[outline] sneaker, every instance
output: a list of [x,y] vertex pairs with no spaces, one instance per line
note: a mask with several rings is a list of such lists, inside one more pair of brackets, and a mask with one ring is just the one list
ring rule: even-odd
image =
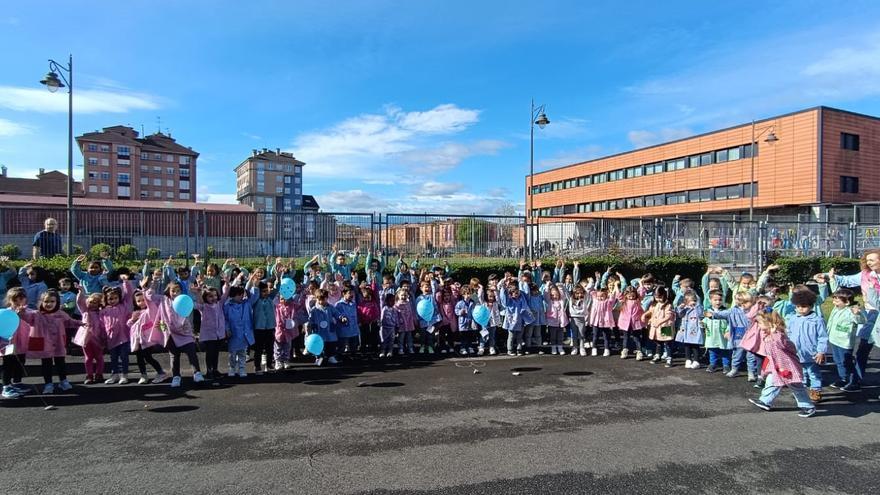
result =
[[246,371],[241,371],[238,373],[238,377],[241,378],[246,378],[247,376],[247,375]]
[[711,373],[718,371],[718,368],[714,365],[711,364],[707,366],[706,371],[706,372]]
[[523,356],[524,354],[523,352],[518,350],[516,353],[516,356]]
[[141,375],[140,380],[139,378],[138,383],[139,385],[148,384],[149,382],[149,380],[146,375]]
[[759,389],[763,389],[765,384],[765,381],[762,379],[758,379],[753,386],[753,388]]
[[[611,354],[609,349],[605,349],[603,353],[603,357],[609,357]],[[596,353],[592,354],[595,355],[595,354]],[[594,349],[595,351],[595,348]]]
[[172,379],[170,386],[172,388],[176,388],[180,387],[181,383],[181,377],[179,376],[174,376]]
[[692,361],[691,369],[692,369],[696,370],[701,368],[701,365],[699,361]]
[[635,360],[637,361],[641,361],[644,359],[644,355],[641,351],[637,351],[636,353]]
[[117,383],[120,379],[120,375],[113,373],[115,374],[111,374],[110,378],[109,378],[103,382],[106,384],[113,384]]
[[727,374],[732,370],[728,367],[723,367],[722,369],[722,373],[726,375]]
[[840,387],[841,391],[849,393],[857,392],[861,390],[861,388],[860,384],[856,383],[850,383]]
[[734,378],[738,376],[738,370],[734,369],[732,369],[725,375],[729,378]]
[[479,348],[476,355],[481,356],[485,355],[485,348]]
[[[660,361],[661,361],[661,356],[656,354],[655,354],[651,360],[651,363],[654,364]],[[662,358],[665,359],[665,358],[666,357]]]
[[413,347],[409,347],[407,353],[410,354],[415,354],[414,348]]
[[593,344],[590,342],[586,342],[584,345],[585,348],[587,349],[591,349],[593,348]]
[[385,358],[386,354],[380,352],[378,356],[380,358]]
[[665,366],[666,368],[670,368],[673,366],[672,361],[672,357],[667,357],[665,361]]
[[264,369],[267,365],[268,361],[268,357],[264,355],[261,359],[261,365]]
[[758,399],[751,399],[751,398],[747,400],[755,406],[765,411],[769,411],[771,410],[771,406],[766,404]]
[[538,351],[539,356],[540,355],[544,355],[545,353],[546,352],[542,349]]
[[274,366],[274,370],[276,371],[280,371],[283,370],[284,366],[283,363],[279,362],[276,362]]
[[469,355],[468,354],[467,349],[463,348],[461,348],[460,351],[460,355],[465,356]]
[[73,387],[69,380],[65,379],[59,382],[59,388],[63,391],[68,391],[72,390]]
[[333,356],[332,356],[328,359],[328,363],[331,364],[338,364],[338,363],[337,359]]
[[129,383],[129,380],[126,375],[122,375],[118,382],[119,385],[124,385]]
[[427,347],[428,351],[426,351],[430,354],[436,354],[435,348],[433,346],[429,346]]
[[808,392],[810,399],[814,404],[820,402],[822,397],[820,391],[818,390],[813,389],[809,389]]
[[754,373],[752,372],[748,372],[747,382],[753,382],[757,379]]
[[448,351],[444,348],[443,347],[440,351],[440,354],[446,354],[447,352]]
[[201,372],[197,371],[193,374],[193,379],[195,383],[199,383],[205,381],[205,379]]
[[841,379],[830,384],[830,387],[836,389],[842,389],[847,383]]
[[507,354],[509,356],[515,356],[518,354],[513,351],[508,351]]
[[53,394],[54,392],[54,384],[52,383],[46,383],[43,388],[42,390],[42,394],[44,395]]
[[[587,348],[581,348],[579,352],[579,355],[583,357],[587,356]],[[590,350],[593,351],[595,351],[595,349]],[[595,355],[594,353],[593,355]]]
[[798,414],[799,417],[804,418],[808,418],[814,416],[816,412],[816,410],[813,406],[812,408],[803,408]]
[[572,348],[571,352],[570,353],[571,356],[576,356],[580,354],[582,355],[586,355],[586,349],[582,348],[579,350],[576,348]]
[[620,355],[621,359],[626,359],[628,356],[628,349],[622,349]]
[[476,353],[475,349],[471,347],[469,347],[467,351],[468,351],[468,354],[473,355]]
[[420,352],[424,354],[428,353],[428,346],[424,346],[424,345],[420,347]]
[[684,367],[688,369],[692,366],[692,361],[690,359],[686,359]]
[[87,375],[83,383],[84,385],[88,385],[94,383],[94,379],[92,375]]
[[667,351],[664,351],[662,354],[661,358],[662,360],[666,360],[669,357]]
[[3,386],[2,393],[0,396],[2,396],[2,399],[16,399],[21,397],[21,395],[15,388],[10,385],[6,385],[8,386]]
[[153,384],[159,384],[167,380],[168,376],[165,372],[160,372],[152,381]]
[[489,349],[489,353],[492,357],[493,356],[498,354],[498,351],[493,347]]

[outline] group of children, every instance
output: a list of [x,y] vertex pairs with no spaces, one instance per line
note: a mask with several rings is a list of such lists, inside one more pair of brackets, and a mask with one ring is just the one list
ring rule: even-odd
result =
[[[721,372],[734,379],[745,366],[748,380],[764,390],[754,404],[768,410],[782,386],[788,386],[796,396],[803,417],[811,416],[822,392],[821,366],[831,352],[840,378],[831,385],[846,392],[859,391],[870,349],[878,335],[874,328],[880,294],[880,251],[868,251],[862,259],[863,271],[857,275],[816,274],[818,294],[806,285],[793,286],[786,300],[771,276],[778,267],[771,265],[757,278],[745,272],[737,280],[720,267],[708,267],[698,290],[693,280],[676,276],[668,287],[649,273],[631,281],[611,269],[582,278],[580,263],[574,261],[571,273],[563,259],[546,271],[541,262],[521,260],[518,274],[490,275],[485,285],[475,277],[464,283],[454,281],[448,266],[421,267],[418,257],[410,266],[400,257],[386,274],[387,256],[367,252],[364,281],[358,275],[359,250],[350,258],[334,248],[329,257],[315,256],[302,267],[304,273],[293,293],[279,291],[285,279],[294,278],[297,267],[278,259],[250,272],[229,258],[222,266],[204,263],[195,255],[192,266],[176,266],[171,258],[153,271],[146,261],[140,275],[114,270],[109,258],[89,262],[84,271],[82,255],[71,266],[72,279],[60,279],[58,289],[48,289],[30,263],[17,272],[21,287],[5,288],[15,272],[0,266],[0,290],[6,291],[6,305],[21,316],[20,327],[3,351],[3,398],[17,398],[27,389],[21,385],[26,359],[41,359],[45,394],[54,392],[53,371],[61,390],[69,390],[65,359],[70,341],[83,349],[86,383],[129,384],[129,354],[136,354],[140,384],[170,381],[173,388],[181,385],[180,358],[184,353],[193,369],[194,382],[221,378],[219,358],[222,347],[228,351],[227,376],[247,377],[248,351],[252,351],[255,374],[286,369],[304,350],[303,337],[313,333],[321,336],[325,350],[314,358],[317,365],[334,364],[355,353],[385,358],[418,352],[461,355],[538,354],[609,357],[613,354],[673,367],[677,355],[683,355],[686,369]],[[186,293],[196,302],[193,314],[184,318],[175,311],[173,300]],[[152,355],[168,351],[171,365],[170,376]],[[831,291],[834,307],[826,321],[819,307]],[[473,315],[476,307],[484,305],[489,321],[482,326]],[[852,286],[861,287],[866,308],[855,304]],[[104,352],[110,352],[109,377],[104,380]],[[205,352],[205,374],[201,370],[196,348]],[[148,364],[156,371],[151,381],[146,373]]]

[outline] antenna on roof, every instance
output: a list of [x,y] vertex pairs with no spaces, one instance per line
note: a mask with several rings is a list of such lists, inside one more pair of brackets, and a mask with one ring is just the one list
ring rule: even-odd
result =
[[143,122],[141,125],[142,130],[141,131],[141,136],[144,137],[146,136]]
[[161,133],[161,117],[159,116],[156,117],[157,123],[157,132],[160,133]]

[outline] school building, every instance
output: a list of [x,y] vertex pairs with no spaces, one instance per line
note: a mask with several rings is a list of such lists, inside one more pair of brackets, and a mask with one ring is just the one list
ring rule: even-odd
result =
[[735,214],[747,220],[751,211],[756,220],[782,215],[811,215],[814,220],[825,220],[828,206],[880,201],[880,118],[821,106],[619,154],[582,162],[526,176],[526,207],[539,223],[559,221],[559,217],[596,217],[625,218]]

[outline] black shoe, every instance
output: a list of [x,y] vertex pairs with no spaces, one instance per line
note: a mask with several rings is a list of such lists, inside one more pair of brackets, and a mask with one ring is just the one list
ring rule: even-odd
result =
[[772,407],[764,403],[758,399],[748,399],[749,402],[759,408],[765,411],[770,411]]
[[861,387],[859,384],[855,383],[849,383],[844,386],[840,387],[841,391],[850,393],[857,392],[861,391]]
[[816,414],[816,410],[813,406],[813,408],[809,408],[801,409],[801,410],[798,414],[799,417],[803,418],[807,418],[811,417]]

